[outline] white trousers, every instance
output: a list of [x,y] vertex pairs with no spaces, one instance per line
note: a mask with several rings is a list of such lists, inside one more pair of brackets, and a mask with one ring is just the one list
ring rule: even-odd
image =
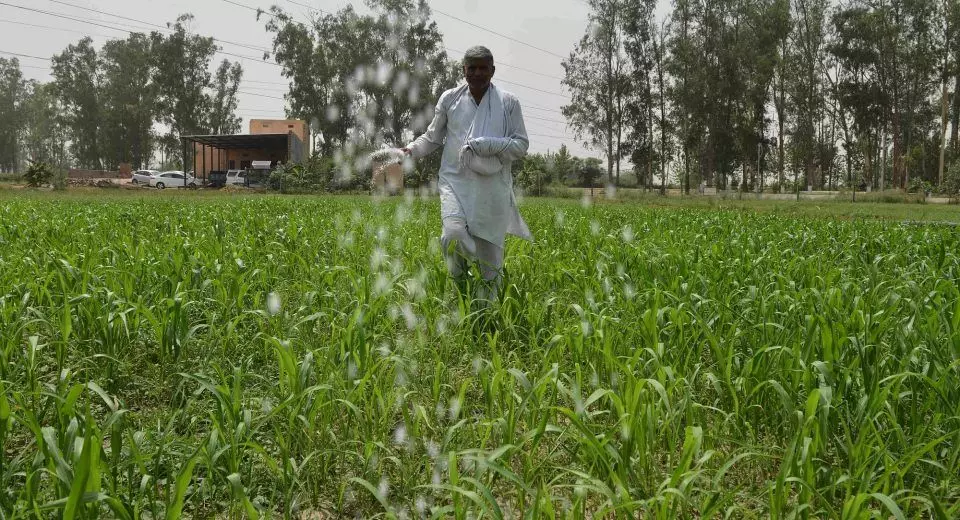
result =
[[504,255],[503,247],[474,236],[470,234],[464,218],[456,216],[443,217],[443,227],[441,237],[444,258],[450,275],[455,278],[461,278],[466,274],[470,263],[475,261],[479,266],[481,277],[487,281],[498,281],[503,263]]

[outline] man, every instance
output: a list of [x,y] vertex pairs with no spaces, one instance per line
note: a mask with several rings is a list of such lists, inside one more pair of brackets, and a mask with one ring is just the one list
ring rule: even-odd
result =
[[441,96],[433,119],[426,132],[402,150],[414,158],[423,157],[443,147],[438,186],[440,194],[442,226],[441,243],[449,272],[459,285],[464,281],[470,263],[477,262],[482,278],[488,283],[482,299],[496,300],[504,257],[504,242],[507,233],[532,241],[529,229],[518,212],[513,192],[512,162],[525,156],[529,145],[519,101],[514,95],[500,89],[491,83],[495,70],[493,55],[486,47],[477,46],[466,51],[463,62],[464,76],[467,84],[444,92]]

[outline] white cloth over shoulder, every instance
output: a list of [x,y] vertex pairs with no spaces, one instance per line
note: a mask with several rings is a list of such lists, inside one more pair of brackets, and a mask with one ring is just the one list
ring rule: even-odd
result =
[[518,211],[513,191],[512,163],[526,154],[529,144],[519,102],[516,97],[491,84],[480,104],[476,103],[467,85],[446,91],[439,100],[433,120],[426,132],[407,146],[414,158],[426,156],[442,146],[443,150],[438,186],[441,198],[441,217],[459,216],[466,220],[470,234],[502,247],[507,233],[529,240],[533,237]]

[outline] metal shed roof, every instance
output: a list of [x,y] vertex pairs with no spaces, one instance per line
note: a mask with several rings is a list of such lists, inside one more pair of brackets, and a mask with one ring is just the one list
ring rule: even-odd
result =
[[288,134],[239,134],[235,135],[198,135],[182,136],[182,140],[221,149],[247,149],[281,147],[286,147],[288,142]]

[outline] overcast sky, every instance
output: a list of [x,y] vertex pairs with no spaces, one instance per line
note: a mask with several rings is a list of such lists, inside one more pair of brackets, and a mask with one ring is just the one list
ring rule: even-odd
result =
[[[563,72],[560,56],[567,56],[585,31],[588,9],[584,0],[429,0],[449,53],[454,57],[471,45],[481,44],[491,48],[497,62],[497,74],[501,87],[518,95],[523,105],[532,152],[555,151],[565,142],[576,155],[600,156],[598,152],[586,150],[575,142],[573,134],[564,124],[560,108],[567,101],[560,83]],[[149,31],[157,28],[111,16],[115,15],[162,25],[183,13],[192,13],[195,17],[192,28],[195,33],[266,49],[271,48],[271,40],[262,21],[256,21],[254,12],[223,0],[1,0],[6,3],[115,27],[121,30],[0,5],[0,51],[34,55],[45,59],[20,58],[26,77],[49,81],[49,57],[86,35],[92,36],[98,48],[106,39],[124,37],[127,31]],[[262,62],[258,51],[222,43],[222,51],[259,59],[241,59],[245,70],[239,98],[239,113],[244,119],[244,133],[251,118],[283,118],[285,82],[277,66]],[[333,12],[351,3],[361,12],[367,12],[363,0],[230,0],[251,7],[281,6],[299,20],[306,21],[314,12],[298,4]],[[667,10],[668,0],[659,0],[661,18]],[[100,14],[66,5],[72,4],[109,13]],[[236,56],[217,55],[217,62],[224,58],[238,60]],[[459,18],[483,28],[474,27],[452,17]]]

